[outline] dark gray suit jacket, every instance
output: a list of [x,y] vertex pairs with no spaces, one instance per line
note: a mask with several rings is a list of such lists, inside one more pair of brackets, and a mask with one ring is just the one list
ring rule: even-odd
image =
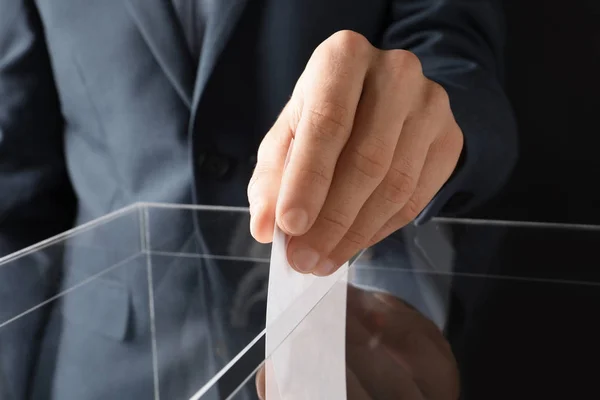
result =
[[[503,24],[498,0],[221,0],[207,24],[199,67],[195,68],[170,3],[162,0],[45,1],[27,0],[0,0],[0,237],[0,255],[4,255],[80,223],[137,201],[238,205],[246,205],[245,189],[254,165],[257,147],[290,95],[296,81],[315,47],[336,31],[348,29],[362,33],[381,49],[406,48],[420,56],[426,75],[446,87],[456,118],[466,138],[464,162],[419,219],[424,221],[434,214],[459,214],[491,197],[504,182],[516,158],[516,131],[511,111],[501,87]],[[8,398],[25,398],[29,382],[46,360],[37,361],[36,333],[46,322],[42,316],[27,321],[0,336],[0,380]],[[128,309],[137,303],[128,299],[142,290],[134,275],[115,278],[105,285],[106,310],[125,310],[97,328],[110,339],[83,357],[88,359],[128,345],[122,328],[129,318],[144,318]],[[49,288],[48,268],[12,270],[10,285],[0,285],[0,300],[18,303],[15,309],[25,309],[57,288]],[[52,387],[58,397],[73,398],[95,392],[93,388],[75,388],[66,381],[74,377],[57,369]],[[73,320],[96,312],[83,303],[74,312]],[[102,387],[103,381],[93,371],[85,377],[88,385]],[[0,318],[12,318],[11,308],[0,305]],[[58,274],[66,282],[73,273],[66,265]],[[71,263],[78,255],[66,254]],[[93,346],[80,345],[83,352]]]

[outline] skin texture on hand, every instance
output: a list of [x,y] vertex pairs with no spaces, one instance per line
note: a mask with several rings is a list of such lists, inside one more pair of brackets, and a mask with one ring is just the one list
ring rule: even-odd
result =
[[271,242],[275,222],[291,238],[288,247],[288,258],[291,265],[300,272],[328,276],[360,250],[374,244],[412,221],[429,203],[453,173],[463,148],[463,135],[454,118],[446,91],[439,85],[424,76],[419,59],[412,53],[402,50],[380,50],[374,47],[360,34],[342,30],[330,37],[315,50],[297,84],[290,100],[260,145],[256,167],[248,188],[252,235],[262,243]]
[[[346,342],[346,370],[347,396],[349,400],[457,400],[459,396],[459,376],[457,366],[449,344],[436,326],[412,307],[393,296],[369,292],[349,286],[348,291]],[[256,378],[257,390],[260,398],[265,400],[265,371],[261,367]]]

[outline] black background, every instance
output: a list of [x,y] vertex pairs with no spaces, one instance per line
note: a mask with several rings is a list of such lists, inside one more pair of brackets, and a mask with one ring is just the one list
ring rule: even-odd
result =
[[[600,225],[600,165],[598,146],[600,140],[600,0],[544,1],[504,0],[508,29],[506,56],[506,87],[515,110],[520,132],[520,160],[508,184],[498,198],[472,213],[472,217],[520,221],[535,221]],[[598,311],[600,307],[600,287],[502,281],[489,281],[484,284],[471,280],[468,286],[478,288],[464,306],[472,311],[462,316],[455,304],[449,336],[461,367],[464,399],[557,399],[600,398],[598,379],[595,372],[600,358]],[[600,255],[597,237],[583,232],[575,235],[545,235],[537,231],[525,232],[511,231],[498,240],[496,269],[492,272],[505,275],[600,282]],[[455,285],[464,285],[465,278],[456,278]],[[465,254],[474,252],[465,248]]]
[[506,87],[518,121],[520,144],[520,161],[503,193],[494,201],[476,212],[472,216],[500,219],[600,224],[600,165],[598,148],[600,137],[600,0],[544,1],[504,0],[508,32],[506,51]]

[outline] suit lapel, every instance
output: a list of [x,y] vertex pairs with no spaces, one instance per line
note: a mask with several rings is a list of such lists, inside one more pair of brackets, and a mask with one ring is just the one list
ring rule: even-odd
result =
[[192,113],[193,117],[191,125],[193,127],[196,114],[200,99],[209,78],[219,57],[238,22],[246,5],[249,0],[217,0],[212,14],[210,17],[207,25],[197,72],[192,104]]
[[169,0],[127,0],[128,7],[143,36],[160,65],[187,106],[191,108],[193,95],[194,76],[193,61],[173,8]]

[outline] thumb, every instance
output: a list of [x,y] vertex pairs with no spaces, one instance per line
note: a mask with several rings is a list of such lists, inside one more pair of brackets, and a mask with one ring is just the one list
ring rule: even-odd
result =
[[288,152],[292,142],[294,129],[297,124],[298,114],[293,100],[290,100],[271,129],[262,141],[257,154],[257,163],[248,187],[248,196],[251,217],[250,228],[253,238],[262,243],[271,243],[274,229],[276,206],[281,184],[283,172]]

